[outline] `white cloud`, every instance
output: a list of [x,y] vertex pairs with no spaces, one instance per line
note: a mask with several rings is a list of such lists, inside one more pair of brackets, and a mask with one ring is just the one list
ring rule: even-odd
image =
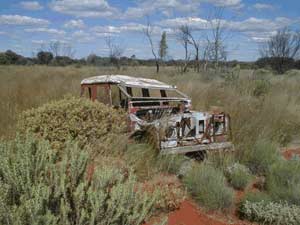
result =
[[178,17],[180,18],[168,19],[164,20],[160,22],[159,21],[159,25],[166,27],[173,28],[177,28],[183,25],[187,25],[194,29],[198,30],[207,29],[208,25],[208,21],[205,19],[200,18],[196,17]]
[[42,7],[38,1],[22,1],[20,4],[23,9],[30,10],[39,10],[43,9],[43,5]]
[[0,24],[9,25],[25,25],[30,26],[41,25],[41,26],[50,24],[50,22],[48,20],[36,18],[26,16],[14,15],[0,15]]
[[235,8],[239,8],[243,7],[242,0],[143,0],[138,2],[136,7],[129,7],[124,13],[122,17],[126,19],[139,18],[152,14],[155,12],[159,12],[168,17],[172,16],[176,12],[194,13],[199,11],[199,7],[201,3],[209,3],[215,6]]
[[257,3],[253,5],[253,8],[259,10],[272,10],[276,8],[272,5],[270,4],[259,3]]
[[130,7],[125,11],[123,16],[121,17],[126,19],[135,18],[140,18],[147,15],[151,14],[157,11],[161,13],[166,16],[170,16],[175,12],[187,12],[191,13],[197,11],[199,5],[200,5],[198,1],[192,0],[145,0],[139,2],[136,7]]
[[73,29],[77,28],[78,29],[83,29],[85,26],[84,22],[82,21],[84,20],[80,20],[81,19],[77,20],[71,20],[65,23],[64,26],[66,28]]
[[47,42],[44,40],[32,40],[32,42],[31,40],[32,44],[37,45],[45,45]]
[[94,36],[87,32],[82,30],[81,30],[74,32],[72,35],[73,38],[80,43],[88,43],[94,40],[95,40]]
[[[267,40],[270,36],[275,34],[277,30],[291,25],[298,21],[283,17],[278,17],[274,19],[261,19],[253,17],[248,18],[248,19],[241,21],[221,20],[221,24],[227,29],[231,31],[240,32],[246,35],[255,41],[260,41]],[[208,30],[211,28],[210,24],[214,24],[214,21],[208,21],[208,20],[196,17],[178,17],[180,18],[168,19],[164,20],[158,23],[158,25],[169,28],[175,29],[182,25],[186,25],[190,26],[193,30]]]
[[[127,24],[120,26],[98,26],[91,28],[91,32],[98,36],[117,35],[121,33],[142,33],[143,31],[146,27],[145,25],[137,23],[127,23]],[[173,32],[172,31],[172,29],[166,28],[162,28],[159,26],[153,26],[152,29],[154,35],[158,35],[165,31],[169,33]]]
[[198,0],[201,2],[205,2],[210,3],[216,6],[227,7],[240,7],[242,5],[242,1],[240,0]]
[[48,28],[28,28],[30,29],[25,29],[25,32],[34,33],[46,33],[54,35],[65,35],[66,33],[65,31],[61,30],[54,29]]
[[65,14],[72,15],[78,17],[116,17],[118,13],[117,9],[110,6],[106,0],[53,0],[50,4],[50,8],[55,11]]

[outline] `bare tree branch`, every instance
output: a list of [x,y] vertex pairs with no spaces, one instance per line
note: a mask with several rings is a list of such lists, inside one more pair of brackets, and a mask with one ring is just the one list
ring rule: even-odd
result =
[[154,56],[156,65],[156,71],[158,74],[160,66],[159,63],[159,59],[156,53],[155,48],[153,42],[152,35],[153,37],[153,27],[150,22],[149,17],[147,20],[147,24],[146,28],[143,29],[143,32],[148,40],[151,48],[152,55]]

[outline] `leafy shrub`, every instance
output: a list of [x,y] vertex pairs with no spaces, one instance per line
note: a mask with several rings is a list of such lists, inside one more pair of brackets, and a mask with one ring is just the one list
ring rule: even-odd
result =
[[280,159],[280,156],[276,146],[268,141],[264,140],[258,140],[255,144],[252,149],[253,150],[249,152],[247,157],[246,160],[247,165],[253,173],[260,175],[265,175],[269,170],[271,165],[276,162]]
[[294,204],[300,206],[300,162],[296,160],[290,161],[286,161],[282,160],[271,167],[270,171],[267,176],[266,181],[266,186],[268,191],[274,200],[279,201],[286,201],[291,204]]
[[134,175],[129,171],[125,171],[115,166],[111,165],[99,166],[93,172],[89,171],[89,156],[87,152],[82,150],[75,144],[68,142],[58,161],[57,153],[51,149],[51,145],[47,141],[41,140],[28,136],[25,140],[17,139],[10,142],[1,142],[0,148],[0,224],[48,225],[49,224],[80,224],[84,225],[93,224],[110,224],[114,225],[125,224],[131,225],[136,224],[142,224],[147,217],[151,216],[152,208],[158,196],[156,192],[151,195],[144,192],[138,184]]
[[199,165],[195,165],[187,174],[184,178],[184,182],[187,188],[196,199],[204,206],[209,209],[219,209],[223,210],[228,209],[232,206],[233,202],[234,194],[233,190],[226,185],[226,180],[222,172],[219,170],[206,163],[204,163]]
[[93,149],[95,155],[111,149],[113,144],[119,144],[124,146],[124,142],[114,141],[117,139],[123,134],[126,127],[126,117],[125,113],[113,109],[99,102],[93,102],[84,98],[67,97],[61,100],[48,103],[38,108],[29,110],[22,113],[20,116],[18,124],[18,131],[21,133],[28,131],[33,133],[49,141],[55,148],[59,149],[63,147],[66,140],[71,139],[77,141],[81,148],[87,146]]
[[246,201],[241,209],[245,218],[251,221],[260,222],[258,223],[265,224],[269,224],[288,225],[286,224],[292,225],[296,225],[300,224],[300,209],[299,207],[294,205],[290,205],[286,203],[277,203],[271,202],[267,203],[263,201],[257,202],[252,202]]
[[228,168],[226,172],[229,182],[234,188],[240,190],[244,190],[247,186],[251,180],[252,177],[250,173],[249,172],[248,168],[243,165],[236,163],[235,164],[229,167]]

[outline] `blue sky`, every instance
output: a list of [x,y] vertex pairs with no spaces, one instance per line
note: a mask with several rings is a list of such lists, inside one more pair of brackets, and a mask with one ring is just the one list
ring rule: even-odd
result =
[[183,48],[176,36],[178,26],[187,24],[191,27],[195,36],[201,47],[200,54],[204,48],[206,38],[211,35],[210,25],[213,18],[213,12],[216,7],[224,9],[222,20],[225,32],[225,42],[229,60],[234,59],[248,61],[254,60],[259,56],[258,47],[279,29],[288,26],[292,29],[300,29],[300,0],[262,0],[258,1],[244,0],[124,0],[120,1],[114,0],[37,0],[33,1],[19,0],[0,0],[0,52],[10,49],[26,56],[33,56],[41,47],[46,49],[50,42],[59,41],[66,46],[70,46],[76,51],[75,58],[85,57],[92,53],[103,56],[108,55],[108,50],[105,44],[105,39],[109,36],[124,49],[124,55],[129,56],[134,54],[139,58],[152,58],[151,51],[143,32],[148,17],[153,27],[153,38],[156,46],[163,31],[167,32],[169,58],[177,59],[183,57]]

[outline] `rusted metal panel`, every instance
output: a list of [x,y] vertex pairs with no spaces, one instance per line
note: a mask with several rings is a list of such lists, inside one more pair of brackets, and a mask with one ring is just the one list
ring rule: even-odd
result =
[[164,154],[184,154],[192,152],[207,151],[227,150],[233,150],[234,148],[233,144],[230,142],[224,142],[220,143],[215,143],[207,144],[195,145],[178,147],[170,148],[166,148],[161,150],[161,153]]

